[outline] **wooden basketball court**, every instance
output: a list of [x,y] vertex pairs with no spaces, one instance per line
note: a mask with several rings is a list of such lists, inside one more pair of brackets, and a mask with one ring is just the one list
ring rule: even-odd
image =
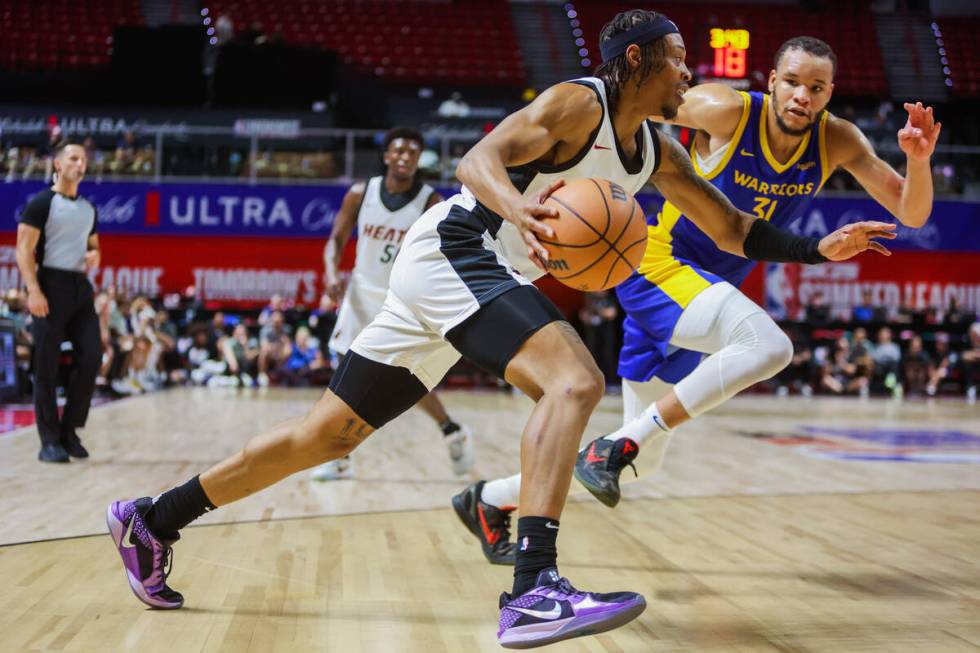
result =
[[[0,438],[0,651],[256,651],[305,651],[459,653],[496,650],[497,595],[510,586],[511,568],[486,565],[476,540],[459,524],[448,499],[471,481],[453,477],[439,432],[422,412],[412,411],[378,433],[354,454],[357,480],[314,484],[301,474],[251,498],[208,514],[176,544],[170,584],[185,595],[186,608],[172,612],[150,611],[133,597],[103,522],[105,505],[113,499],[160,493],[233,452],[258,430],[305,411],[319,391],[178,389],[94,408],[83,438],[93,458],[60,466],[37,463],[37,437],[32,427]],[[679,430],[660,473],[627,486],[623,503],[612,511],[582,493],[574,494],[561,522],[559,569],[581,587],[599,592],[626,589],[644,593],[650,605],[639,619],[613,632],[554,645],[546,650],[606,653],[644,651],[952,652],[980,651],[980,407],[957,402],[892,402],[742,397]],[[509,474],[517,469],[519,434],[531,402],[504,394],[456,392],[443,395],[450,412],[477,432],[477,479]],[[621,401],[607,396],[591,421],[588,440],[619,426]]]

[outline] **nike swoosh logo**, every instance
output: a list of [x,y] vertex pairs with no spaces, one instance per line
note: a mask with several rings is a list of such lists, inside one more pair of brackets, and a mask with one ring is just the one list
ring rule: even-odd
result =
[[594,149],[603,150],[611,150],[611,148],[599,145],[594,145]]
[[750,157],[754,157],[754,153],[748,152],[743,148],[739,151],[740,155]]
[[133,530],[133,526],[135,522],[136,515],[134,514],[131,519],[126,531],[125,531],[120,544],[124,548],[135,548],[135,545],[130,543]]
[[559,526],[549,521],[545,523],[546,528],[558,530]]
[[553,620],[559,618],[562,613],[562,609],[559,604],[555,604],[550,611],[541,611],[523,608],[513,607],[508,606],[508,609],[515,611],[534,617],[547,620]]
[[665,431],[669,431],[670,429],[662,421],[659,417],[655,416],[653,416],[653,420],[657,425],[659,427],[663,430]]

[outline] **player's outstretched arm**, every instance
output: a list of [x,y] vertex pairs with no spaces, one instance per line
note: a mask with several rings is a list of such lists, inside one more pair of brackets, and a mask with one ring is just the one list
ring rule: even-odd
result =
[[584,143],[601,118],[602,109],[591,90],[576,84],[560,84],[547,90],[526,107],[508,116],[466,154],[457,166],[456,175],[481,203],[517,227],[527,243],[529,256],[541,270],[546,270],[547,253],[534,234],[552,238],[554,231],[542,220],[558,218],[558,210],[543,205],[543,200],[559,186],[554,185],[532,200],[525,200],[510,181],[506,168],[532,162],[543,157],[563,142]]
[[343,294],[343,287],[339,272],[339,265],[346,245],[349,240],[356,225],[357,217],[364,195],[366,187],[364,183],[357,183],[350,188],[343,198],[342,204],[336,216],[332,230],[324,250],[324,268],[325,276],[324,280],[327,293],[334,302],[339,302]]
[[741,118],[744,105],[743,96],[733,89],[725,85],[716,83],[706,83],[691,88],[684,96],[684,102],[679,108],[675,118],[667,120],[661,116],[650,116],[653,121],[677,125],[706,132],[713,137],[723,139],[730,138],[734,133]]
[[930,160],[941,130],[941,123],[935,122],[932,109],[919,103],[914,104],[906,103],[904,107],[908,113],[907,124],[897,133],[898,141],[907,158],[907,173],[904,179],[889,164],[878,157],[869,141],[857,127],[848,121],[834,118],[828,126],[828,149],[832,160],[852,174],[865,190],[904,225],[917,228],[925,224],[932,210],[933,188]]
[[830,260],[844,260],[868,249],[887,255],[888,251],[875,238],[894,239],[894,225],[873,221],[850,224],[820,239],[797,236],[736,208],[721,192],[694,171],[689,157],[678,142],[671,138],[658,133],[664,158],[652,179],[667,201],[673,204],[713,240],[720,249],[749,259],[778,262],[820,263]]

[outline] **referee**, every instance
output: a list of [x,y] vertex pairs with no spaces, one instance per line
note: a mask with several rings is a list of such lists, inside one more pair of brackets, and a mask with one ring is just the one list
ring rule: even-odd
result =
[[[99,240],[96,231],[97,216],[94,205],[78,195],[78,188],[86,170],[87,161],[85,148],[78,143],[62,142],[54,150],[54,184],[31,199],[22,213],[17,233],[16,255],[17,263],[28,290],[28,308],[33,317],[34,354],[33,358],[35,415],[41,441],[39,460],[46,462],[69,462],[69,456],[85,459],[89,455],[74,430],[85,425],[102,355],[99,322],[94,309],[93,289],[85,274],[86,268],[98,268],[100,260]],[[74,361],[66,389],[66,403],[63,415],[59,420],[56,390],[61,344],[66,339],[72,341]]]

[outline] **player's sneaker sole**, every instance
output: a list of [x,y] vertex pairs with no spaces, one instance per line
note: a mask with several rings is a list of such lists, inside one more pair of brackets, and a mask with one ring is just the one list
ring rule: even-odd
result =
[[598,634],[623,626],[638,617],[646,608],[646,601],[642,596],[638,596],[637,600],[611,615],[607,614],[596,614],[579,617],[573,617],[556,622],[552,622],[512,628],[503,634],[498,641],[503,648],[514,649],[526,649],[535,648],[573,638]]

